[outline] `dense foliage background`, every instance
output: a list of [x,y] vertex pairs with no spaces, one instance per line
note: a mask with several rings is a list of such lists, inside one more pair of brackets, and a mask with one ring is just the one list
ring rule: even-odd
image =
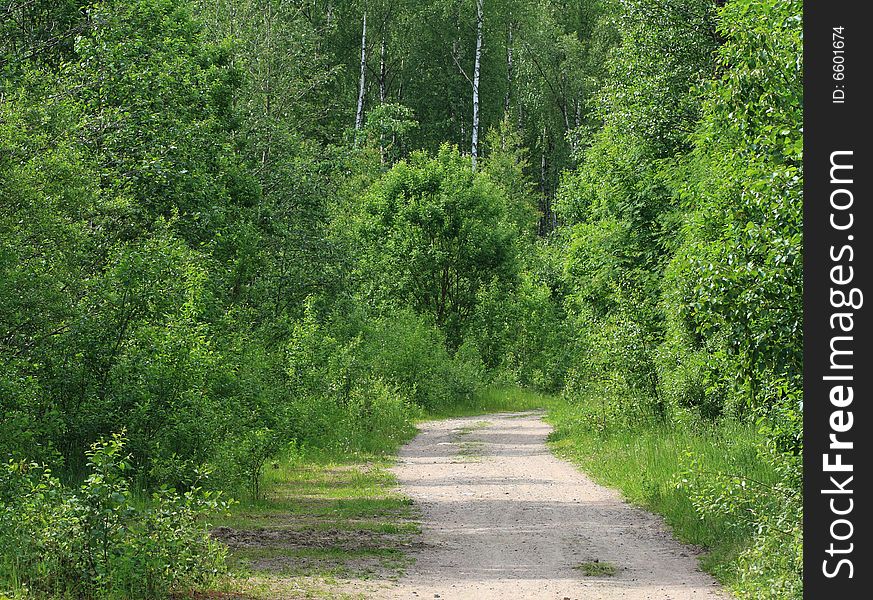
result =
[[[67,593],[83,597],[153,597],[221,569],[195,515],[217,506],[211,490],[257,498],[262,465],[291,445],[366,451],[399,444],[422,412],[464,401],[489,382],[529,386],[563,395],[570,411],[555,434],[708,429],[731,423],[753,424],[761,433],[757,460],[770,462],[780,479],[758,487],[736,472],[683,480],[698,511],[727,513],[752,539],[732,563],[740,595],[791,599],[800,595],[801,309],[801,3],[797,0],[581,0],[394,0],[7,0],[0,3],[0,453],[8,464],[0,478],[0,578],[22,582],[35,594]],[[161,551],[129,541],[130,532],[176,527],[158,507],[170,505],[189,533],[190,569],[170,573],[154,560],[178,564],[181,545]],[[156,495],[154,509],[136,509],[131,492]],[[38,565],[46,555],[68,576],[56,577]]]

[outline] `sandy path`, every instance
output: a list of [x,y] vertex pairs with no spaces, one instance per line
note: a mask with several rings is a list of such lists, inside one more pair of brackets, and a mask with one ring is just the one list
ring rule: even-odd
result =
[[[422,424],[420,434],[402,449],[395,471],[403,489],[422,509],[423,523],[422,547],[411,555],[417,560],[400,582],[369,590],[368,598],[517,599],[641,599],[673,600],[727,598],[711,577],[698,570],[693,551],[674,540],[657,517],[624,503],[616,492],[595,484],[571,465],[554,457],[543,444],[550,429],[536,414],[524,413],[444,420]],[[593,560],[610,562],[618,568],[615,576],[588,577],[573,566]]]

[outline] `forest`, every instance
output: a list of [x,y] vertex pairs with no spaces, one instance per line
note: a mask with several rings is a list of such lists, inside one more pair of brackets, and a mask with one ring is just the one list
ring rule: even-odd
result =
[[[210,516],[266,500],[272,466],[293,456],[392,456],[421,419],[473,409],[500,390],[526,390],[549,398],[552,448],[665,518],[681,538],[709,549],[701,564],[741,599],[802,597],[802,3],[791,0],[0,0],[0,544],[0,598],[159,598],[226,584],[234,569],[221,542],[207,533]],[[669,463],[659,473],[633,461],[655,450]]]

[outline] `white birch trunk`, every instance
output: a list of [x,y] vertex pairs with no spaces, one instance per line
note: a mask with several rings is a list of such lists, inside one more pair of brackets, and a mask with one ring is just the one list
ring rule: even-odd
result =
[[356,130],[360,130],[363,125],[363,108],[365,87],[366,61],[366,44],[367,22],[367,14],[365,11],[363,17],[360,70],[360,75],[358,99],[355,126]]
[[483,40],[484,0],[477,0],[477,37],[473,79],[473,111],[472,134],[471,156],[472,162],[472,168],[475,172],[477,165],[478,154],[479,120],[479,88],[482,45]]
[[507,88],[504,101],[504,112],[509,113],[512,94],[513,80],[513,26],[510,20],[508,31],[507,50]]
[[385,36],[384,33],[381,39],[380,52],[380,73],[379,84],[380,104],[384,104],[386,102],[387,94],[387,66],[386,61],[387,53]]
[[549,221],[549,201],[546,189],[546,130],[544,126],[542,133],[541,140],[541,154],[540,177],[540,190],[542,194],[541,201],[541,209],[542,215],[539,221],[539,233],[542,237],[548,232],[547,225]]
[[[384,105],[387,97],[387,84],[386,43],[384,30],[384,26],[381,39],[380,50],[379,92],[380,101],[380,105]],[[380,132],[380,160],[383,165],[386,163],[386,154],[384,134]]]

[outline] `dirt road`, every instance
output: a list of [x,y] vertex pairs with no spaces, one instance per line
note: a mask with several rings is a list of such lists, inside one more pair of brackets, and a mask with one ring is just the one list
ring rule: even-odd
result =
[[569,464],[554,457],[544,445],[550,428],[537,414],[523,413],[436,421],[423,424],[419,435],[401,451],[395,471],[405,493],[421,507],[423,525],[422,546],[411,555],[417,560],[400,581],[369,590],[368,598],[460,599],[610,600],[614,599],[693,600],[728,597],[709,576],[698,570],[693,550],[676,542],[657,517],[626,504],[615,491],[597,485]]

